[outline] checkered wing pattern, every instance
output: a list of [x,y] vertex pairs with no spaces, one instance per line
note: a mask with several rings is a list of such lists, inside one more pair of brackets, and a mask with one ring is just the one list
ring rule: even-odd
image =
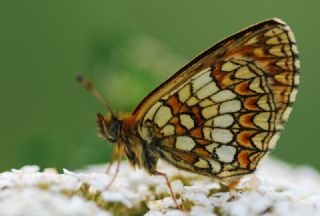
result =
[[281,131],[290,113],[292,105],[295,100],[299,78],[298,73],[299,65],[297,49],[293,35],[289,27],[280,20],[272,19],[248,28],[218,43],[197,57],[144,99],[134,112],[140,137],[155,149],[161,158],[180,169],[223,179],[231,178],[253,172],[259,162],[275,145]]

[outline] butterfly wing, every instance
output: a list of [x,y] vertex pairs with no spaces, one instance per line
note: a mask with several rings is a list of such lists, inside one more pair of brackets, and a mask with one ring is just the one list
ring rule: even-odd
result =
[[288,117],[297,92],[299,63],[297,50],[294,37],[289,27],[279,19],[271,19],[255,25],[225,39],[202,53],[147,96],[138,106],[133,113],[134,124],[138,127],[139,135],[157,151],[161,158],[177,167],[188,171],[221,178],[226,178],[246,174],[254,171],[261,158],[273,148]]

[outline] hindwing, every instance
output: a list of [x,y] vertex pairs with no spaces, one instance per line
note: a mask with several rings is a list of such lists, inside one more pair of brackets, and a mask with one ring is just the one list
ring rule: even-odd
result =
[[162,159],[181,169],[206,175],[222,178],[246,174],[254,171],[260,159],[274,147],[285,122],[288,118],[296,95],[299,82],[299,63],[297,49],[293,35],[289,27],[279,19],[272,19],[248,28],[218,43],[200,55],[184,67],[144,99],[133,113],[134,121],[137,126],[141,138],[154,147]]

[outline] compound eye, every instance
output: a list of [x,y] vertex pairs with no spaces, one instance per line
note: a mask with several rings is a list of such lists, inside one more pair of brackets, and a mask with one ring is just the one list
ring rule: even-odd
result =
[[105,118],[102,114],[98,113],[97,116],[97,125],[99,136],[105,140],[107,140],[111,142],[116,142],[118,141],[121,127],[121,122],[116,116],[112,115],[112,114],[106,117]]

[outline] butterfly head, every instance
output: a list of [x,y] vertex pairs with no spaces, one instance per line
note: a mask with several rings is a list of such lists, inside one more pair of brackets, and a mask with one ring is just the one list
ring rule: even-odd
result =
[[118,141],[120,137],[121,122],[113,113],[109,113],[107,116],[103,116],[101,113],[98,113],[97,116],[97,127],[99,136],[108,141],[114,143]]

